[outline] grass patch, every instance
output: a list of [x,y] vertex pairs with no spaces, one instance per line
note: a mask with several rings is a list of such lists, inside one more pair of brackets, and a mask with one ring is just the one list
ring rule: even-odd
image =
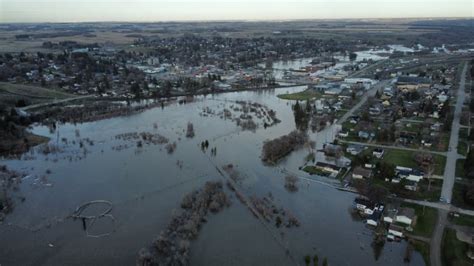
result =
[[467,142],[463,141],[464,140],[459,140],[457,148],[458,153],[464,156],[467,156],[468,149],[468,145]]
[[459,133],[459,138],[462,139],[468,139],[468,128],[460,128]]
[[456,236],[456,231],[452,229],[445,229],[441,246],[442,254],[442,263],[447,266],[450,265],[463,266],[472,265],[472,261],[470,261],[466,254],[469,248],[468,244],[463,242],[459,241]]
[[0,82],[0,101],[8,106],[13,106],[20,100],[24,100],[27,105],[41,103],[57,99],[64,99],[69,98],[75,96],[70,94],[69,94],[52,89],[48,89],[40,87],[27,85],[17,84],[13,84],[2,82]]
[[467,185],[463,184],[459,182],[455,182],[454,185],[452,195],[452,204],[455,206],[460,208],[473,210],[474,208],[474,206],[472,206],[466,203],[464,199],[464,196],[467,189]]
[[302,170],[310,174],[311,175],[315,175],[326,176],[330,175],[328,173],[314,166],[305,166]]
[[451,222],[457,225],[463,226],[467,226],[474,227],[474,216],[465,215],[463,214],[459,214],[459,217],[452,217]]
[[[397,166],[401,166],[413,168],[418,168],[418,166],[414,159],[415,151],[400,150],[394,149],[387,149],[386,154],[383,159],[385,161],[389,163],[395,164]],[[443,175],[446,162],[446,157],[441,155],[433,154],[434,159],[436,163],[434,173],[436,175]]]
[[406,167],[415,168],[417,167],[417,165],[413,158],[415,152],[403,150],[388,149],[390,150],[386,150],[386,153],[383,160],[387,162],[395,164],[397,166],[402,166]]
[[20,96],[25,96],[35,98],[43,98],[54,99],[52,98],[63,99],[68,98],[73,96],[73,95],[55,90],[36,86],[17,84],[6,83],[4,82],[0,82],[0,93],[8,93]]
[[417,205],[415,204],[403,203],[401,207],[408,207],[414,209],[417,217],[416,224],[413,229],[414,229],[413,234],[425,237],[431,237],[434,230],[437,218],[437,210],[429,207]]
[[456,161],[456,165],[455,176],[458,177],[464,178],[465,176],[464,167],[465,159],[459,159]]
[[323,96],[319,93],[314,91],[314,90],[309,89],[301,92],[292,93],[288,94],[283,94],[277,95],[278,98],[286,100],[300,100],[300,101],[316,99],[320,98]]
[[440,138],[440,141],[438,145],[436,145],[437,147],[436,151],[448,151],[448,150],[450,135],[446,133],[443,133]]

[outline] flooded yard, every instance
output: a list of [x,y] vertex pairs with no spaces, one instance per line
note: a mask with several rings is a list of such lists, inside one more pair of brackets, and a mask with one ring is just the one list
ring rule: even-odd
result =
[[[31,129],[34,133],[50,137],[50,143],[60,150],[46,154],[38,146],[20,160],[8,160],[1,162],[10,168],[26,174],[17,191],[13,191],[14,208],[0,226],[0,265],[134,265],[139,249],[150,244],[167,225],[175,209],[179,209],[182,197],[194,189],[204,186],[205,181],[227,181],[218,170],[229,164],[239,173],[238,187],[247,197],[271,195],[273,203],[297,216],[301,226],[276,228],[273,223],[260,221],[237,199],[236,195],[226,188],[232,205],[216,214],[209,214],[196,240],[191,243],[190,265],[279,265],[304,264],[303,256],[317,254],[320,259],[327,257],[330,265],[402,265],[407,243],[386,243],[380,254],[372,249],[373,232],[360,220],[354,219],[350,211],[355,194],[340,191],[329,185],[339,183],[326,177],[311,176],[300,170],[308,151],[304,148],[294,151],[276,166],[264,165],[260,157],[263,141],[287,134],[296,128],[290,102],[276,98],[276,94],[302,91],[307,87],[293,87],[273,90],[237,92],[196,97],[191,102],[154,108],[137,114],[80,124],[62,124],[53,132],[43,125]],[[236,101],[246,101],[259,103],[276,112],[276,116],[281,122],[265,127],[264,118],[252,117],[258,126],[252,130],[243,130],[234,120],[219,112],[236,106]],[[79,205],[94,200],[107,200],[113,204],[112,214],[115,220],[98,220],[93,229],[97,233],[112,232],[105,237],[87,237],[80,221],[68,218]],[[133,132],[146,132],[163,136],[168,143],[144,141],[139,145],[137,139],[127,139],[115,136]],[[316,148],[321,149],[324,143],[333,141],[334,127],[329,126],[321,132],[309,132],[310,139],[316,142]],[[298,192],[290,192],[285,189],[285,176],[289,172],[305,179],[298,180]],[[410,265],[424,265],[421,254],[414,252]],[[193,123],[195,137],[186,137],[187,123]],[[213,109],[216,115],[202,115],[205,108]],[[172,153],[167,150],[166,144],[176,144]],[[206,140],[209,145],[209,149],[201,149]]]

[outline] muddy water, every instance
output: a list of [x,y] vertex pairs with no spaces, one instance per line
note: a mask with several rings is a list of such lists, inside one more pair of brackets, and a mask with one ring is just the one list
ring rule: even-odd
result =
[[[276,94],[300,91],[305,87],[295,87],[257,92],[250,91],[199,97],[193,102],[184,105],[174,104],[163,108],[155,108],[139,114],[76,125],[68,124],[59,126],[54,134],[44,127],[32,128],[35,133],[51,137],[51,141],[64,149],[61,153],[45,155],[34,153],[26,160],[13,160],[1,162],[13,169],[30,173],[15,194],[15,208],[0,227],[0,265],[132,265],[140,248],[150,243],[167,224],[174,209],[178,209],[183,195],[211,180],[223,179],[215,169],[231,162],[241,174],[240,186],[247,196],[272,194],[275,204],[291,211],[301,221],[301,228],[277,229],[272,225],[264,227],[233,195],[231,207],[216,215],[211,215],[191,249],[191,265],[279,265],[304,264],[303,257],[307,254],[327,257],[331,265],[402,265],[406,243],[387,243],[376,261],[371,247],[372,233],[361,221],[354,220],[349,212],[354,195],[339,191],[327,185],[309,181],[299,181],[299,192],[291,193],[284,189],[284,169],[312,179],[330,183],[334,181],[321,177],[309,176],[299,170],[308,151],[304,149],[293,152],[276,167],[264,166],[259,158],[263,141],[288,133],[295,128],[291,105],[286,101],[278,99]],[[200,113],[205,106],[217,111],[234,104],[238,100],[247,100],[261,103],[276,111],[281,123],[266,129],[261,125],[255,132],[241,130],[234,122],[215,116],[204,117]],[[108,236],[99,238],[86,237],[80,221],[65,219],[81,203],[99,199],[113,202],[115,223],[108,221],[100,221],[93,230],[100,232],[114,231]],[[177,150],[169,155],[163,145],[146,145],[137,149],[136,143],[115,139],[116,134],[138,131],[158,133],[177,143]],[[310,135],[320,148],[323,143],[332,139],[333,129],[329,127],[324,131]],[[217,157],[201,150],[200,142],[207,139],[212,147],[217,147]],[[190,140],[184,136],[187,122],[193,122],[196,136]],[[88,152],[79,149],[78,139],[93,139],[94,145],[84,144]],[[411,265],[424,265],[421,256],[414,252]],[[111,149],[128,142],[129,148],[118,150]],[[66,138],[69,144],[63,144],[61,138]]]

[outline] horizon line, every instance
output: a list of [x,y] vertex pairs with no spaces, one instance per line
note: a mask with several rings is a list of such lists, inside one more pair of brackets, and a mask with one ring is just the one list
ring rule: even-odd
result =
[[283,22],[310,21],[325,21],[358,20],[409,20],[428,19],[432,20],[435,19],[448,20],[457,19],[474,20],[474,17],[460,16],[446,16],[448,17],[440,16],[415,16],[413,17],[360,17],[322,18],[280,19],[225,19],[227,20],[219,19],[210,19],[206,20],[200,19],[194,19],[184,20],[180,19],[176,20],[106,20],[102,21],[98,20],[70,21],[48,21],[16,22],[4,22],[0,21],[0,25],[3,24],[63,24],[96,23],[144,23],[148,24],[159,23],[181,23],[198,22],[202,23],[217,22]]

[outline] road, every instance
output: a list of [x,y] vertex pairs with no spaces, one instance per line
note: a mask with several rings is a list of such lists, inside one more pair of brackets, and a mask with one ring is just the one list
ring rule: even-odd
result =
[[450,211],[457,212],[461,214],[472,216],[474,216],[474,210],[471,210],[459,208],[454,206],[450,204],[438,202],[433,202],[417,200],[407,199],[399,199],[405,202],[425,206],[438,209],[439,210]]
[[375,68],[382,64],[386,63],[390,60],[381,60],[374,63],[349,75],[348,78],[354,78],[359,77],[365,75],[366,72]]
[[467,67],[467,64],[465,64],[461,75],[461,79],[459,87],[457,93],[457,97],[455,109],[453,122],[452,123],[451,134],[450,138],[446,164],[442,189],[441,194],[441,199],[450,204],[452,197],[452,192],[455,180],[455,174],[456,162],[460,157],[457,150],[459,134],[460,126],[460,120],[462,109],[463,104],[465,99],[465,83]]
[[383,88],[389,84],[391,80],[384,80],[379,82],[375,85],[375,86],[364,93],[364,94],[356,105],[355,105],[338,120],[337,124],[342,124],[358,110],[361,106],[365,104],[369,97],[375,95],[377,90]]
[[[442,266],[441,255],[441,247],[444,230],[446,226],[448,212],[454,208],[450,204],[452,197],[452,192],[455,180],[455,176],[456,160],[460,157],[457,150],[460,125],[460,118],[465,97],[465,83],[467,67],[467,64],[464,65],[458,90],[454,116],[452,124],[451,133],[449,144],[442,188],[440,200],[445,201],[448,209],[439,209],[437,222],[433,234],[430,245],[430,258],[432,266]],[[460,212],[466,214],[467,210],[457,210]]]
[[398,146],[389,145],[375,144],[362,142],[348,141],[343,140],[339,140],[339,142],[351,144],[367,146],[380,148],[389,149],[394,149],[410,151],[419,152],[423,152],[440,155],[445,156],[446,156],[446,152],[440,152],[427,150],[421,149],[417,149],[404,147]]
[[438,217],[436,225],[431,239],[430,246],[430,256],[431,266],[442,266],[441,255],[441,248],[444,231],[444,229],[447,225],[447,221],[448,211],[444,210],[438,210]]

